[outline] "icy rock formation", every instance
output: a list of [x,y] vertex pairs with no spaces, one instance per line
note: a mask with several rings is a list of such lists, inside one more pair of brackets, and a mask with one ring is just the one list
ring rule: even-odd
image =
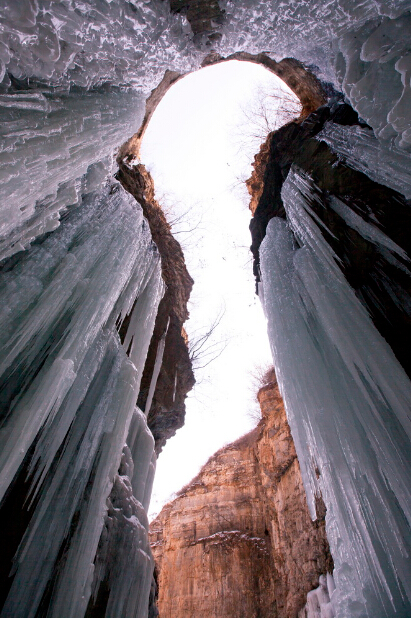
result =
[[172,14],[167,3],[160,0],[131,1],[121,0],[69,0],[53,4],[45,0],[22,0],[16,3],[3,0],[1,12],[0,63],[4,88],[28,80],[67,87],[71,83],[86,89],[106,83],[143,87],[146,91],[157,84],[165,70],[187,71],[197,67],[201,58],[192,40],[191,27],[184,16],[185,12],[195,33],[196,46],[226,55],[239,51],[258,53],[266,49],[280,59],[288,55],[316,67],[321,75],[344,92],[355,107],[383,140],[395,139],[398,146],[408,149],[411,145],[409,104],[410,92],[410,61],[411,37],[409,0],[364,0],[359,3],[352,0],[306,0],[284,4],[280,1],[220,0],[219,7],[214,0],[186,1],[171,0]]
[[335,614],[330,599],[335,589],[333,577],[329,572],[327,575],[320,575],[318,588],[309,592],[307,596],[307,601],[306,605],[298,614],[298,618],[335,618]]
[[113,152],[140,124],[144,113],[143,96],[130,89],[110,89],[99,92],[80,91],[65,93],[43,88],[0,94],[0,198],[2,205],[0,216],[0,260],[27,247],[36,237],[58,227],[60,212],[70,206],[78,204],[83,194],[100,188],[106,176],[113,169]]
[[150,537],[157,570],[159,615],[163,618],[249,617],[272,618],[296,618],[298,612],[305,604],[307,594],[318,585],[319,576],[332,568],[324,527],[323,503],[318,499],[318,519],[312,523],[308,510],[297,457],[273,370],[260,390],[258,396],[263,418],[253,431],[214,454],[193,481],[179,492],[178,497],[166,506],[150,526]]
[[[166,288],[164,295],[159,305],[153,335],[150,343],[139,392],[138,404],[146,413],[148,425],[154,436],[156,453],[160,453],[167,439],[174,435],[177,429],[184,424],[186,395],[194,385],[194,378],[191,361],[187,345],[187,339],[183,326],[188,317],[187,305],[193,282],[187,270],[181,247],[172,234],[161,207],[155,198],[153,179],[142,164],[130,166],[121,161],[117,176],[124,186],[139,202],[149,223],[152,236],[160,252],[162,264],[162,275]],[[121,156],[127,159],[135,156],[132,149],[122,148]],[[159,367],[160,355],[163,361]]]
[[370,128],[362,127],[357,125],[349,127],[333,123],[326,123],[322,131],[318,134],[317,139],[326,142],[335,153],[351,167],[366,174],[369,178],[403,194],[407,199],[411,199],[411,179],[410,158],[408,154],[401,149],[394,146],[387,148],[378,141]]
[[[277,162],[284,176],[276,214],[273,210],[261,248],[262,295],[269,326],[269,334],[278,376],[299,458],[310,507],[314,516],[315,497],[320,491],[327,508],[327,534],[335,564],[336,589],[332,602],[337,616],[407,616],[411,615],[410,564],[411,501],[410,488],[411,419],[409,415],[411,383],[392,350],[400,357],[404,342],[388,326],[395,314],[402,321],[402,337],[407,336],[406,324],[409,320],[410,269],[404,247],[409,251],[407,235],[389,224],[384,212],[391,199],[394,208],[407,206],[400,194],[390,193],[381,185],[374,186],[368,178],[346,166],[319,141],[309,138],[300,140],[296,151],[291,144]],[[312,130],[319,118],[318,114],[305,122]],[[307,130],[303,124],[295,134],[301,136]],[[404,226],[407,213],[398,217]],[[387,229],[382,228],[381,221],[387,221]],[[409,369],[405,354],[404,365]]]
[[118,85],[128,84],[149,87],[174,63],[182,68],[188,66],[185,54],[189,57],[194,48],[188,36],[190,29],[184,17],[171,14],[168,4],[159,0],[145,0],[141,2],[121,0],[71,0],[55,3],[48,0],[22,0],[17,3],[5,1],[1,2],[1,74],[5,87],[17,80],[34,80],[54,86],[62,86],[66,89],[71,84],[84,88],[91,88],[107,83]]
[[[137,397],[156,436],[157,452],[184,418],[184,394],[192,383],[182,329],[190,280],[179,256],[177,272],[183,287],[174,289],[172,261],[160,264],[168,294],[159,310],[140,391],[139,384],[162,287],[159,260],[138,207],[115,182],[103,187],[117,147],[137,129],[144,112],[141,97],[160,82],[165,70],[184,72],[199,67],[207,50],[223,56],[240,51],[257,54],[265,50],[279,60],[288,55],[311,66],[313,71],[346,96],[365,122],[355,118],[342,122],[339,108],[324,108],[298,131],[294,125],[273,154],[270,192],[265,184],[256,212],[253,248],[258,272],[258,249],[272,214],[285,221],[272,222],[262,253],[263,287],[275,355],[311,504],[319,485],[327,503],[329,536],[336,561],[336,613],[340,617],[410,615],[409,531],[409,469],[408,416],[402,414],[410,387],[396,360],[411,375],[411,363],[404,341],[410,332],[409,239],[409,206],[402,194],[409,196],[411,6],[409,0],[300,0],[295,2],[242,0],[171,0],[131,0],[1,0],[0,5],[0,112],[2,143],[0,147],[0,259],[9,257],[2,270],[2,361],[1,479],[3,528],[11,531],[2,562],[6,616],[60,616],[105,612],[110,602],[121,613],[144,613],[130,590],[130,609],[117,605],[118,575],[95,557],[112,554],[120,528],[126,530],[134,517],[145,527],[137,498],[118,468]],[[150,409],[146,410],[158,346],[166,331],[164,355]],[[152,462],[149,450],[138,465],[148,488]],[[131,531],[132,545],[146,552],[143,536]],[[177,377],[173,368],[183,354],[185,369]],[[146,576],[149,560],[141,554],[142,582]],[[106,545],[99,536],[107,513],[106,524]],[[127,175],[123,168],[119,176],[129,191]],[[154,225],[161,239],[166,228]],[[287,83],[300,81],[297,71]],[[385,523],[377,530],[374,517]],[[128,515],[118,515],[116,504]]]
[[147,426],[145,415],[136,407],[131,421],[127,441],[124,447],[119,471],[115,478],[112,490],[108,502],[108,508],[96,556],[92,594],[86,614],[86,618],[91,618],[104,615],[120,618],[124,616],[146,616],[153,569],[153,562],[148,539],[148,524],[146,512],[148,508],[155,469],[154,439]]
[[250,53],[268,49],[277,57],[293,56],[311,65],[315,64],[321,76],[343,91],[358,112],[373,128],[383,140],[395,139],[397,145],[407,149],[411,148],[409,100],[410,94],[410,51],[411,47],[410,8],[409,0],[370,2],[366,0],[360,3],[347,0],[291,2],[286,5],[282,2],[261,2],[256,6],[252,0],[225,0],[220,4],[226,15],[222,43],[226,51],[236,51],[239,45]]
[[[35,616],[38,611],[48,616],[83,616],[90,596],[94,561],[102,529],[107,500],[119,468],[121,453],[133,417],[143,368],[159,302],[163,293],[159,255],[139,206],[114,180],[101,190],[84,196],[79,206],[68,213],[59,228],[39,241],[19,259],[9,259],[2,272],[1,369],[2,400],[0,474],[3,517],[8,521],[10,532],[3,555],[4,584],[2,616]],[[149,444],[131,479],[135,499],[146,504],[152,477],[153,440],[150,435]],[[131,314],[122,345],[115,326]],[[136,503],[136,527],[145,527]],[[141,440],[135,436],[129,438],[131,452]],[[133,610],[123,613],[118,609],[110,615],[135,616]],[[20,509],[23,517],[14,520]],[[118,482],[113,491],[118,493]]]

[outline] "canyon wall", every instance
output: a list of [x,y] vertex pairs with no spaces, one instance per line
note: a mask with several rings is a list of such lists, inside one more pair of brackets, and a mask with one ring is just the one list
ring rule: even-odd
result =
[[[271,345],[313,517],[319,490],[327,506],[326,523],[336,571],[335,613],[344,618],[408,618],[411,614],[411,478],[410,363],[406,339],[410,334],[409,200],[410,196],[410,77],[411,21],[409,0],[304,0],[294,3],[241,0],[144,0],[3,1],[0,7],[0,286],[3,304],[0,308],[0,521],[6,538],[0,566],[2,618],[146,617],[152,566],[145,516],[157,453],[184,419],[184,395],[193,383],[182,325],[191,279],[153,199],[149,176],[120,156],[119,183],[114,176],[116,150],[142,127],[146,97],[167,72],[165,87],[186,72],[238,52],[275,70],[304,98],[306,86],[319,84],[304,75],[307,67],[323,82],[315,100],[343,93],[304,122],[287,126],[267,146],[268,157],[254,205],[253,249],[259,292],[267,314]],[[354,114],[341,103],[342,95],[357,110]],[[171,261],[161,251],[171,247]]]
[[176,499],[166,505],[150,526],[150,540],[157,571],[159,614],[161,618],[228,618],[294,618],[304,605],[307,593],[318,585],[319,575],[332,570],[332,562],[325,533],[324,506],[319,495],[317,519],[313,522],[308,511],[299,466],[284,407],[272,370],[270,380],[257,394],[263,416],[256,428],[235,442],[223,448],[212,456],[192,482],[181,490]]
[[[409,551],[411,508],[409,453],[411,445],[409,358],[411,289],[409,228],[411,223],[408,200],[410,172],[409,156],[395,148],[389,153],[380,147],[372,131],[343,100],[335,99],[320,108],[301,123],[291,123],[273,134],[267,154],[262,191],[251,224],[258,290],[266,312],[271,349],[299,459],[310,512],[315,514],[315,498],[320,490],[327,508],[327,535],[334,560],[336,589],[332,604],[338,616],[410,616],[411,608],[407,590],[411,579],[410,563],[402,559]],[[401,169],[408,169],[401,179]],[[378,149],[378,165],[374,157]]]

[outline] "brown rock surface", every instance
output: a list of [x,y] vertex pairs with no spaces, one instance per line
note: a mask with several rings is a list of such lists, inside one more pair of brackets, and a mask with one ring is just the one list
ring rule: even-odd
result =
[[160,618],[294,618],[304,605],[307,593],[317,585],[319,575],[332,567],[323,519],[312,522],[308,512],[298,461],[277,385],[274,380],[261,389],[258,396],[262,412],[262,419],[253,431],[217,452],[205,465],[195,479],[181,491],[174,501],[165,506],[150,528],[151,544],[157,567],[159,590],[158,605]]
[[[160,303],[143,373],[138,401],[139,407],[148,414],[148,425],[155,439],[157,455],[169,438],[184,424],[185,412],[185,399],[195,382],[186,336],[183,325],[188,317],[187,303],[192,289],[193,281],[187,270],[183,253],[180,245],[171,233],[171,229],[159,204],[155,199],[154,184],[150,174],[142,164],[130,167],[120,162],[117,177],[127,191],[131,193],[141,205],[145,216],[148,222],[153,239],[157,246],[161,257],[162,276],[167,289]],[[167,330],[164,355],[150,410],[145,409],[160,339]],[[127,326],[126,320],[120,332],[121,337]]]

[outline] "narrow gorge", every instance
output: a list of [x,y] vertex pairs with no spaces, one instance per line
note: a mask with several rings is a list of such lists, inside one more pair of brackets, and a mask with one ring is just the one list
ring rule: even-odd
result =
[[[0,565],[0,618],[192,618],[206,615],[221,618],[411,618],[411,370],[410,357],[411,301],[410,234],[411,164],[411,4],[409,0],[309,0],[282,2],[275,0],[1,0],[0,5],[0,292],[0,518],[3,537]],[[252,432],[219,450],[152,522],[150,533],[147,516],[157,459],[166,443],[184,425],[186,396],[196,383],[185,325],[193,280],[140,153],[141,140],[160,100],[172,86],[193,71],[232,60],[259,64],[282,79],[301,101],[301,115],[265,136],[247,182],[251,203],[250,241],[256,290],[265,314],[274,368],[258,395],[263,417]]]

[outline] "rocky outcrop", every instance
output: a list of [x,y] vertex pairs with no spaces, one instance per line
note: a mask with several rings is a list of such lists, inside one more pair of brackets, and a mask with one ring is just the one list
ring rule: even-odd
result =
[[[335,104],[323,106],[304,117],[289,123],[268,135],[266,141],[261,147],[254,159],[252,176],[246,182],[251,199],[250,206],[253,216],[250,226],[252,238],[251,250],[254,257],[254,275],[259,278],[259,247],[265,235],[266,228],[270,219],[275,216],[285,217],[281,196],[281,189],[291,167],[300,154],[306,152],[308,141],[313,139],[321,130],[326,122],[330,121],[344,125],[360,124],[358,114],[348,105],[336,100]],[[302,154],[308,164],[311,164],[308,156]]]
[[323,227],[325,237],[343,268],[344,275],[371,316],[378,329],[390,345],[406,371],[411,375],[411,364],[405,340],[411,341],[411,325],[406,308],[411,302],[411,288],[407,260],[400,257],[396,262],[383,254],[372,239],[363,238],[357,229],[330,205],[336,198],[349,205],[360,221],[376,223],[381,230],[409,255],[411,251],[411,243],[407,230],[411,224],[409,205],[403,195],[372,180],[362,172],[355,170],[318,135],[325,125],[368,127],[350,106],[339,100],[312,112],[303,122],[291,122],[271,134],[255,159],[254,173],[247,183],[251,198],[251,206],[254,212],[250,225],[252,240],[251,250],[254,257],[254,273],[258,283],[260,279],[259,262],[259,247],[265,235],[267,225],[272,217],[288,218],[282,199],[282,187],[292,166],[311,177],[317,188],[316,198],[310,206]]
[[333,568],[324,529],[324,509],[319,498],[318,518],[314,523],[309,516],[296,453],[276,381],[272,379],[258,394],[263,418],[253,431],[217,452],[205,465],[194,480],[179,492],[178,497],[166,506],[150,526],[151,545],[158,571],[158,607],[161,618],[199,618],[212,616],[216,618],[293,618],[304,605],[307,593],[318,585],[319,575]]
[[[162,276],[166,286],[166,291],[160,303],[141,383],[138,405],[148,416],[148,424],[156,442],[156,451],[158,455],[168,438],[174,435],[177,429],[184,425],[185,409],[185,397],[195,383],[186,334],[182,326],[188,317],[187,303],[192,289],[193,281],[187,270],[183,253],[180,245],[173,236],[170,227],[160,206],[154,196],[154,184],[152,178],[142,164],[130,167],[121,162],[117,176],[123,185],[139,202],[148,221],[153,239],[157,246],[161,256]],[[162,363],[155,386],[154,396],[147,410],[147,401],[152,383],[155,364],[161,339],[165,336],[165,344]],[[124,321],[120,335],[127,331],[127,320]]]

